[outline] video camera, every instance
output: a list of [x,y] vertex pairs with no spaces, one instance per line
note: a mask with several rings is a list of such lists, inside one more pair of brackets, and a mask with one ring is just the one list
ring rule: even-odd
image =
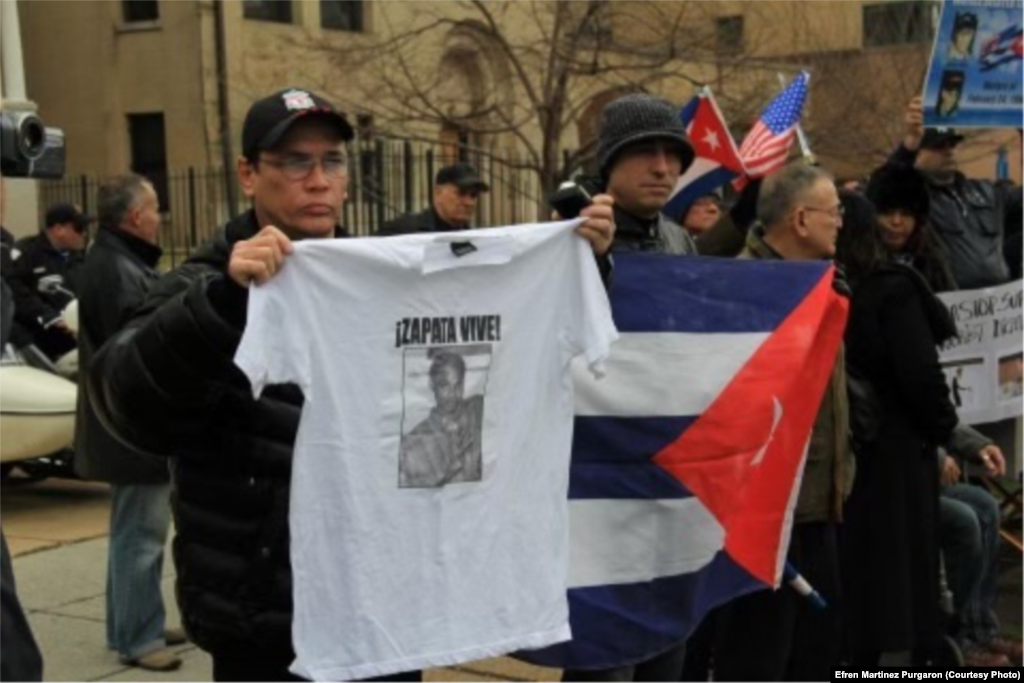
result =
[[66,169],[66,153],[64,131],[58,128],[44,126],[42,119],[32,111],[12,110],[0,111],[0,172],[4,177],[21,178],[45,178],[58,179],[63,177]]

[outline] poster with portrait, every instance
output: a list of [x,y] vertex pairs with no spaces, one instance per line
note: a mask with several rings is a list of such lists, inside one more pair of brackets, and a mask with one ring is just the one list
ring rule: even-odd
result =
[[1024,373],[1022,338],[1024,323],[1022,319],[1022,281],[1017,281],[997,287],[946,293],[938,295],[947,307],[958,329],[959,337],[946,343],[940,351],[940,362],[946,376],[952,400],[962,421],[971,424],[990,422],[1021,415]]
[[492,344],[467,344],[423,347],[408,347],[403,350],[403,406],[398,478],[400,488],[438,488],[453,484],[481,481],[483,476],[483,452],[485,433],[484,407],[492,355]]
[[932,127],[1020,127],[1023,109],[1022,102],[1022,12],[1024,0],[944,0],[941,10],[922,98],[925,125]]

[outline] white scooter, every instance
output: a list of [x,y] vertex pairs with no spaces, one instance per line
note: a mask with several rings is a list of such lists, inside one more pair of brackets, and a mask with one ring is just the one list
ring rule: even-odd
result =
[[[17,350],[9,344],[0,357],[0,472],[5,478],[16,465],[34,481],[50,476],[74,476],[71,463],[75,424],[77,388],[74,378],[78,369],[77,350],[70,352],[54,363],[32,345]],[[77,333],[77,301],[72,301],[64,311],[65,322]]]

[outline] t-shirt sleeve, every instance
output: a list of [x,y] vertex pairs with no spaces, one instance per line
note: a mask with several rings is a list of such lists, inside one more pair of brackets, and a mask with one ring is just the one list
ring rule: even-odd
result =
[[302,322],[301,292],[297,291],[297,280],[282,273],[262,286],[250,285],[246,325],[235,358],[235,363],[249,379],[254,397],[259,398],[267,384],[296,383],[305,391],[309,388],[308,350],[301,330],[306,329]]
[[583,355],[592,373],[597,377],[604,376],[603,363],[609,352],[611,344],[618,338],[618,333],[612,318],[609,300],[590,246],[584,239],[572,237],[572,266],[568,271],[574,274],[568,287],[565,302],[567,314],[564,318],[568,323],[566,334],[570,356]]

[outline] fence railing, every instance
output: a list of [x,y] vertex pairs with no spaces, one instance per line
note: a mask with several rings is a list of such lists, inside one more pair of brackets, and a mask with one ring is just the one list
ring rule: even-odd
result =
[[[445,148],[434,143],[380,138],[356,143],[351,147],[350,182],[341,222],[355,234],[362,236],[374,234],[382,224],[403,213],[422,210],[430,205],[434,177],[439,168],[456,160],[471,162],[490,186],[490,192],[482,194],[478,205],[477,224],[481,226],[507,225],[537,220],[545,213],[539,179],[533,170],[524,168],[514,159],[491,150],[468,148]],[[150,176],[160,195],[163,221],[159,242],[171,267],[177,265],[232,216],[228,188],[237,181],[234,170],[188,168]],[[77,203],[86,213],[95,214],[97,189],[106,178],[83,175],[40,183],[40,214],[55,202]],[[239,189],[236,193],[243,203],[239,210],[247,208]]]

